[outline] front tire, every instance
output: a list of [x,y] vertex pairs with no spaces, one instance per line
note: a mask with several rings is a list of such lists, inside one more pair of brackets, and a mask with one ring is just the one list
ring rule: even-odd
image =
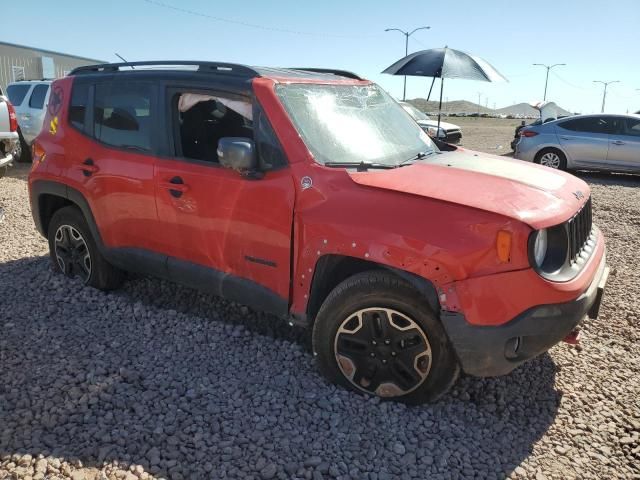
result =
[[48,237],[51,260],[55,270],[71,278],[77,278],[84,284],[103,290],[113,290],[121,285],[123,277],[122,272],[107,262],[98,249],[96,243],[80,210],[73,206],[69,206],[56,211],[49,224],[48,231]]
[[546,148],[537,153],[534,162],[551,168],[562,170],[566,170],[567,166],[566,156],[560,150],[553,148]]
[[321,373],[329,380],[354,391],[415,404],[437,400],[442,395],[453,385],[459,374],[459,365],[442,326],[431,310],[425,298],[407,282],[386,271],[368,271],[346,279],[332,291],[322,305],[315,321],[313,332],[313,346]]

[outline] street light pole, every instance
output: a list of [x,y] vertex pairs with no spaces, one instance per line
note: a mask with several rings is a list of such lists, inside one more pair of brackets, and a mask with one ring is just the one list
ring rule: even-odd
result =
[[[430,29],[430,25],[416,28],[410,32],[407,32],[397,28],[389,28],[385,29],[385,32],[393,31],[397,31],[401,33],[405,36],[405,58],[408,54],[408,45],[409,37],[419,30]],[[406,99],[406,84],[407,78],[405,74],[404,78],[403,95],[403,101],[407,100]]]
[[567,64],[562,63],[551,65],[541,64],[535,63],[532,65],[537,66],[542,66],[547,69],[546,70],[546,76],[545,83],[544,96],[543,101],[546,101],[547,88],[549,75],[549,71],[553,68],[557,66],[564,66]]
[[601,81],[592,81],[595,83],[600,83],[604,85],[603,97],[602,102],[601,113],[604,113],[605,105],[607,90],[608,85],[612,83],[617,83],[621,82],[617,80],[615,81],[611,81],[607,82]]

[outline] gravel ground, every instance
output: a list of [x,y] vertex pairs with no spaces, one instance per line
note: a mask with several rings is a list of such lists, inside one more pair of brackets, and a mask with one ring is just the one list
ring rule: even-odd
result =
[[593,189],[596,221],[606,234],[612,271],[599,319],[585,325],[581,349],[562,344],[504,377],[491,379],[462,378],[452,392],[436,404],[414,407],[362,397],[325,383],[315,369],[306,332],[286,326],[269,316],[155,279],[132,277],[121,290],[107,295],[50,272],[46,244],[33,227],[26,191],[26,168],[21,165],[0,181],[0,202],[7,214],[0,232],[0,478],[51,479],[221,478],[264,479],[387,479],[528,478],[535,479],[640,478],[640,362],[638,325],[640,289],[637,253],[640,249],[640,177],[583,175]]
[[[471,117],[443,117],[444,121],[458,125],[462,128],[463,135],[462,140],[463,146],[468,149],[486,152],[498,155],[510,155],[512,151],[510,145],[513,139],[516,126],[520,124],[522,120],[512,119],[479,118]],[[526,122],[530,123],[534,121],[527,118]]]

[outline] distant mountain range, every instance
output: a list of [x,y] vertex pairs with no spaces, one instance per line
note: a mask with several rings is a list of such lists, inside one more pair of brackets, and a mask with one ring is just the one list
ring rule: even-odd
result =
[[[530,116],[536,116],[540,113],[527,103],[521,103],[497,109],[492,109],[464,100],[456,100],[458,101],[443,102],[442,107],[442,111],[448,113],[475,113],[497,115]],[[408,101],[421,111],[428,112],[434,112],[438,110],[438,102],[434,101],[427,101],[423,98],[417,98]],[[558,106],[558,116],[572,115],[570,112]]]

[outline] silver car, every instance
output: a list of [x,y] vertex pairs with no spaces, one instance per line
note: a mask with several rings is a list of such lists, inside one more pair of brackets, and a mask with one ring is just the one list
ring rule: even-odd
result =
[[48,103],[51,81],[49,80],[44,80],[40,81],[20,81],[9,84],[7,88],[7,94],[16,111],[19,128],[21,146],[24,156],[23,161],[30,159],[30,150],[31,144],[35,138],[41,131]]
[[515,147],[514,158],[537,163],[558,169],[580,169],[625,172],[640,172],[640,114],[618,115],[596,114],[574,116],[534,126],[527,126],[520,131],[520,138]]
[[[430,118],[424,113],[419,110],[412,105],[406,102],[399,102],[400,104],[405,110],[420,126],[429,136],[434,137],[436,136],[436,131],[438,128],[438,121]],[[441,120],[437,138],[440,140],[452,144],[460,144],[462,137],[462,132],[460,127],[454,124],[442,121]]]

